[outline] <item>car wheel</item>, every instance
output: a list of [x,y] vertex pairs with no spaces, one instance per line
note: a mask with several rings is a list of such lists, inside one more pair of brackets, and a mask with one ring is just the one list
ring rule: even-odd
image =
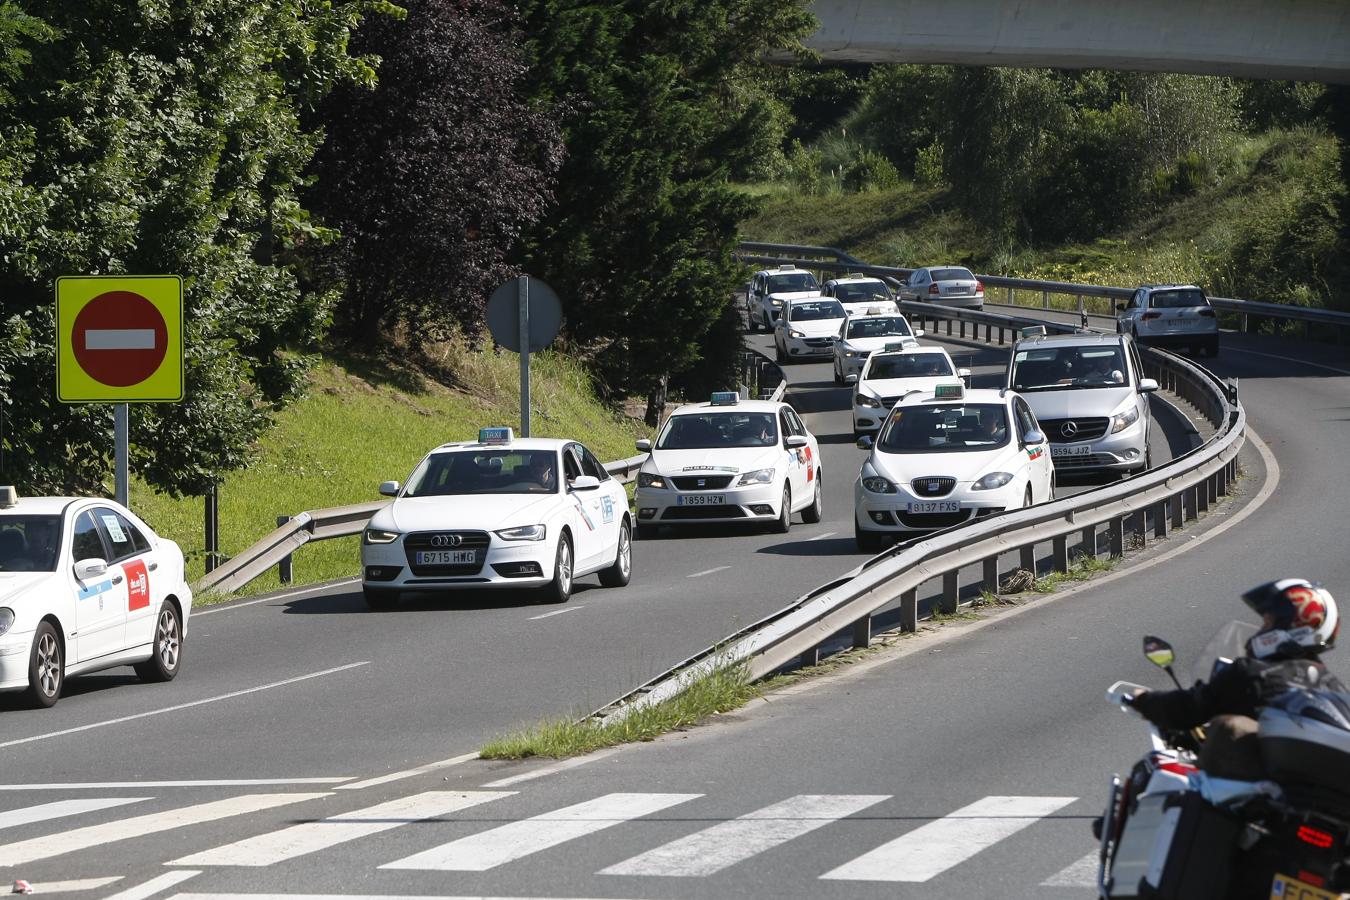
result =
[[783,349],[775,341],[775,360],[780,366],[786,364],[786,357]]
[[379,612],[392,610],[397,607],[399,600],[399,591],[383,588],[363,587],[363,596],[369,610]]
[[1054,501],[1056,498],[1056,477],[1054,472],[1052,472],[1050,482],[1047,502]]
[[818,469],[815,474],[815,485],[813,503],[802,512],[802,519],[804,523],[809,524],[819,523],[823,516],[823,502],[822,481],[820,472]]
[[636,535],[639,541],[654,540],[658,537],[659,526],[655,525],[649,525],[639,524],[636,529]]
[[167,682],[173,680],[180,670],[183,645],[182,625],[177,608],[166,599],[161,605],[156,619],[151,658],[133,666],[134,670],[140,679],[147,682]]
[[559,539],[555,559],[554,576],[551,583],[540,589],[542,601],[550,603],[566,603],[570,598],[572,590],[573,572],[573,562],[572,547],[568,535],[564,533]]
[[785,534],[789,532],[791,525],[792,512],[791,507],[791,490],[789,486],[785,486],[783,493],[781,510],[778,518],[771,527],[772,533]]
[[834,383],[838,386],[845,383],[836,359],[833,370]]
[[34,707],[51,708],[59,700],[64,684],[64,655],[62,645],[55,629],[49,621],[42,621],[35,631],[30,657],[26,698]]
[[860,552],[875,554],[881,551],[884,539],[883,535],[862,530],[855,521],[855,542]]
[[599,580],[603,586],[614,588],[626,586],[630,582],[631,576],[631,532],[629,523],[626,518],[621,524],[615,561],[611,566],[599,573]]

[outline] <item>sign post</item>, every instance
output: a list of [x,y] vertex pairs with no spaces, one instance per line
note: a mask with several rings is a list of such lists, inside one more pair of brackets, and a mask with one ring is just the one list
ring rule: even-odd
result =
[[543,281],[525,274],[499,285],[490,296],[486,310],[486,318],[489,330],[496,342],[507,349],[520,353],[521,401],[521,437],[530,437],[530,377],[529,354],[547,348],[560,331],[562,315],[560,302],[555,292]]
[[[531,415],[529,349],[519,353],[520,363],[521,393],[521,437],[531,437],[530,424]],[[529,347],[529,278],[523,275],[517,277],[517,291],[519,316],[518,339],[520,346]]]

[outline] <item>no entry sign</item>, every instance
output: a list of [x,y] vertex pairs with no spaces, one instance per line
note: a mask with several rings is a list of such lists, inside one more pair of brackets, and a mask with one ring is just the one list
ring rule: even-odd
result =
[[182,333],[182,290],[179,276],[68,276],[57,279],[57,367],[58,399],[64,402],[130,402],[179,401],[183,398]]

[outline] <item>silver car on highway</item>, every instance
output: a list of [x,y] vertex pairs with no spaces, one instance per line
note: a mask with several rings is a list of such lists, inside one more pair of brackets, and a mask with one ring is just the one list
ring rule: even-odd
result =
[[981,310],[984,304],[984,285],[965,267],[947,265],[925,267],[914,270],[905,283],[900,286],[897,293],[898,299],[905,301],[931,302],[954,307]]
[[1127,303],[1118,304],[1117,332],[1131,334],[1138,343],[1172,347],[1184,346],[1212,357],[1218,354],[1219,338],[1216,314],[1203,290],[1196,285],[1145,285],[1138,288]]

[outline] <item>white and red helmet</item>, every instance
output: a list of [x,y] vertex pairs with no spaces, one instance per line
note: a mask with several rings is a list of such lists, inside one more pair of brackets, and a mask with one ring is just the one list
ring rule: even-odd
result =
[[[1243,594],[1242,600],[1259,615],[1271,617],[1271,621],[1249,644],[1249,651],[1257,658],[1296,655],[1317,654],[1333,648],[1338,634],[1340,622],[1336,601],[1329,591],[1304,579],[1288,578],[1263,584]],[[1293,654],[1291,644],[1296,646],[1301,652]]]

